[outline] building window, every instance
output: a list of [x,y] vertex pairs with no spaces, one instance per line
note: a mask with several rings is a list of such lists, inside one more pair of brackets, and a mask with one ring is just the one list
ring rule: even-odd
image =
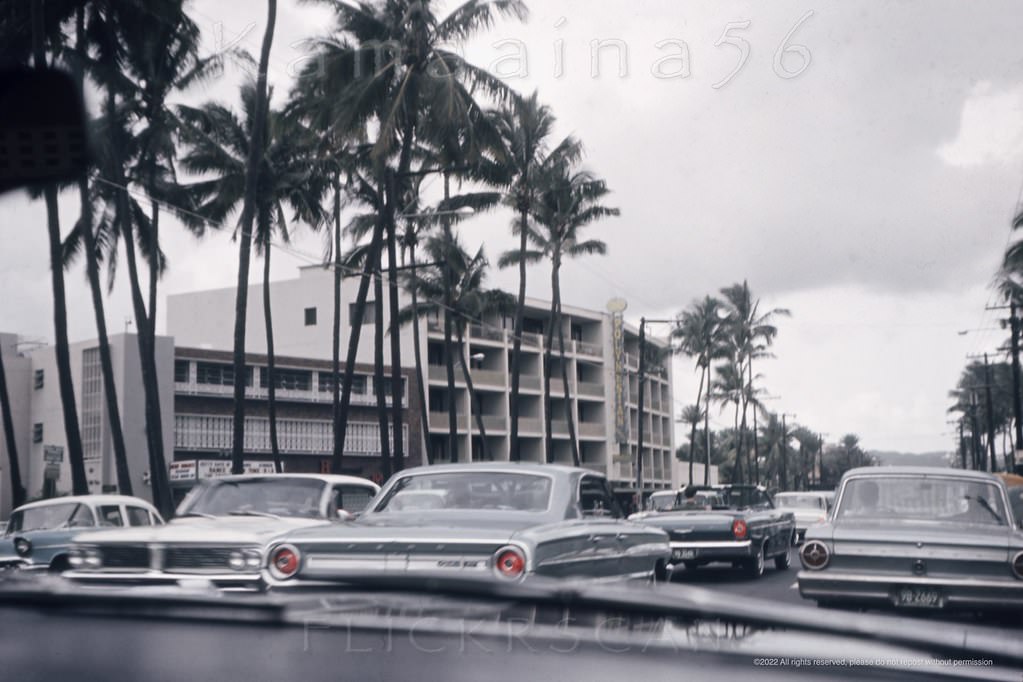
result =
[[174,367],[174,381],[177,383],[189,383],[190,366],[190,362],[187,360],[175,360]]
[[[375,323],[375,301],[366,301],[362,323],[363,325]],[[350,326],[354,326],[355,315],[356,307],[356,303],[349,303],[349,322]]]
[[[280,389],[304,391],[310,391],[312,386],[312,371],[276,368],[274,369],[274,385],[276,389]],[[269,386],[269,373],[267,367],[260,367],[260,385],[264,387]]]
[[577,341],[583,341],[583,331],[581,326],[577,324],[572,324],[570,327],[570,335],[572,340]]
[[[367,377],[364,375],[354,374],[352,380],[351,394],[355,395],[364,395],[367,391]],[[320,372],[318,382],[319,391],[324,392],[333,392],[334,381],[331,372]],[[343,372],[338,379],[339,385],[343,386]]]
[[32,439],[33,443],[42,443],[44,436],[43,423],[35,423],[33,426]]
[[[199,384],[222,385],[234,385],[234,367],[230,364],[199,362],[197,364],[197,381]],[[252,386],[253,382],[253,373],[251,367],[245,367],[245,386]]]
[[44,384],[44,369],[37,369],[34,373],[34,389],[38,390],[43,388]]
[[317,323],[317,310],[314,306],[310,308],[304,308],[304,322],[305,326],[315,326]]

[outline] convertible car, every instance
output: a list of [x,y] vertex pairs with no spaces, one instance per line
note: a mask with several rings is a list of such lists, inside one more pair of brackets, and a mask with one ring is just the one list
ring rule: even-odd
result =
[[660,491],[652,493],[646,502],[644,510],[629,515],[628,520],[633,521],[640,521],[645,518],[662,512],[671,511],[677,508],[683,508],[702,507],[707,509],[725,504],[716,490],[698,490],[695,495],[690,498],[686,498],[681,490],[673,490],[671,491]]
[[69,568],[68,559],[73,537],[84,530],[100,528],[132,527],[149,528],[164,524],[163,519],[154,507],[144,500],[132,496],[112,495],[86,495],[54,498],[25,504],[13,511],[0,543],[0,568],[17,568],[58,572]]
[[377,485],[365,479],[349,476],[301,474],[271,474],[234,476],[208,480],[193,489],[179,507],[176,518],[164,527],[88,533],[77,536],[68,560],[71,568],[63,576],[79,581],[94,583],[151,584],[176,582],[189,577],[210,581],[218,587],[251,589],[260,587],[260,572],[267,544],[274,538],[290,530],[345,520],[360,512],[379,490]]
[[515,582],[533,575],[611,580],[663,576],[670,552],[665,532],[625,521],[606,479],[593,471],[557,465],[479,463],[439,465],[409,469],[394,476],[358,520],[345,526],[311,528],[292,531],[270,548],[264,577],[269,584],[283,586],[307,585],[361,571],[433,573],[490,576]]
[[[744,569],[749,577],[755,578],[763,575],[766,559],[773,558],[777,569],[787,569],[790,561],[789,550],[795,539],[795,520],[792,512],[778,509],[766,491],[761,487],[745,485],[725,485],[716,487],[692,486],[683,496],[686,500],[670,512],[658,514],[642,519],[642,523],[664,530],[670,535],[672,565],[682,564],[689,570],[713,562],[725,562]],[[708,507],[702,504],[687,505],[708,490],[716,493],[719,503]]]
[[1023,532],[1012,512],[1004,482],[985,472],[915,467],[855,468],[842,477],[836,506],[829,522],[809,529],[799,555],[804,568],[797,577],[801,596],[818,601],[819,605],[911,608],[916,609],[1020,610],[1023,606]]

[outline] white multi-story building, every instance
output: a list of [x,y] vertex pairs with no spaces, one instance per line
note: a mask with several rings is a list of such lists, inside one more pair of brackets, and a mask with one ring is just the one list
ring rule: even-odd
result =
[[[458,461],[488,458],[502,462],[511,458],[509,425],[513,318],[497,315],[471,323],[455,363],[456,439],[448,445],[446,357],[441,319],[425,317],[418,323],[426,410],[420,408],[412,326],[403,327],[400,335],[403,384],[403,442],[407,465],[447,460],[452,449]],[[551,373],[553,461],[571,463],[573,450],[568,421],[571,416],[582,466],[605,473],[623,497],[636,491],[639,419],[639,333],[610,312],[563,306],[564,368],[558,352],[556,333]],[[176,462],[170,479],[225,461],[231,446],[235,290],[230,288],[167,296],[167,335],[158,337],[156,354],[167,460]],[[333,275],[319,266],[301,269],[299,278],[270,284],[273,318],[278,439],[287,470],[320,471],[329,466],[333,442],[331,390]],[[0,334],[28,495],[39,495],[44,477],[43,447],[65,445],[53,349],[45,347],[17,352],[16,336]],[[672,382],[664,339],[648,337],[643,423],[643,489],[673,488],[686,480],[685,467],[675,457]],[[97,492],[115,489],[116,483],[96,341],[71,344],[72,367],[90,484]],[[368,305],[361,334],[344,456],[346,469],[375,479],[383,471],[374,379],[374,307]],[[528,462],[545,460],[544,351],[550,303],[529,299],[525,315],[519,406],[520,457]],[[250,287],[246,334],[246,452],[255,460],[269,459],[267,404],[266,340],[260,284]],[[141,478],[148,469],[143,393],[135,336],[122,334],[111,337],[118,397],[136,493],[149,493]],[[341,359],[344,363],[358,278],[346,278],[342,284]],[[461,365],[469,367],[487,438],[479,434]],[[385,338],[385,398],[390,405],[390,337]],[[65,460],[56,489],[70,489],[70,474]],[[385,301],[385,326],[390,321]],[[410,303],[403,293],[399,304]]]

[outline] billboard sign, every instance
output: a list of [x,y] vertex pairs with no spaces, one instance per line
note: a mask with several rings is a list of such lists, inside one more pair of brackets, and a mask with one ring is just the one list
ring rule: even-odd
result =
[[614,397],[615,431],[615,440],[621,444],[627,444],[629,435],[628,394],[628,379],[625,354],[625,335],[623,314],[627,306],[626,300],[620,299],[613,299],[607,303],[607,308],[611,315]]

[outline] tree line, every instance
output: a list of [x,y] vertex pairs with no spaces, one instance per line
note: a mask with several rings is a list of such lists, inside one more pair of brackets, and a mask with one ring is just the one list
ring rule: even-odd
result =
[[[786,308],[762,310],[760,299],[752,293],[747,281],[720,289],[719,296],[706,295],[677,314],[672,334],[675,351],[693,360],[699,379],[695,402],[682,409],[681,420],[689,429],[689,442],[677,448],[676,456],[688,463],[688,480],[693,482],[694,462],[704,463],[704,484],[709,483],[710,466],[717,465],[721,482],[758,484],[777,490],[832,489],[847,469],[875,464],[872,458],[863,451],[855,434],[847,434],[838,443],[826,445],[822,434],[787,419],[790,415],[770,410],[766,403],[770,398],[760,384],[764,376],[754,371],[754,364],[773,356],[770,350],[778,333],[776,320],[792,315]],[[715,405],[722,412],[731,411],[732,427],[716,430],[710,428],[710,418]]]
[[[586,236],[587,227],[620,211],[606,204],[607,183],[583,165],[583,143],[573,136],[555,138],[555,113],[534,94],[522,95],[485,70],[462,59],[457,48],[504,18],[524,20],[529,12],[522,0],[468,0],[441,17],[432,3],[421,0],[330,2],[335,21],[310,55],[280,106],[273,106],[267,75],[277,16],[277,0],[268,0],[260,53],[254,57],[236,47],[205,55],[200,49],[201,32],[182,0],[155,0],[147,3],[0,0],[0,33],[10,38],[1,58],[17,64],[69,69],[84,91],[99,93],[90,124],[93,167],[72,185],[43,187],[32,196],[45,202],[52,279],[57,370],[73,494],[88,493],[70,362],[64,272],[82,260],[92,296],[118,491],[133,494],[103,307],[123,256],[127,268],[144,392],[148,461],[154,504],[166,515],[172,514],[154,348],[158,288],[168,260],[161,246],[161,220],[169,212],[199,240],[212,231],[231,230],[238,246],[233,363],[232,471],[244,470],[247,296],[253,252],[262,259],[262,313],[265,318],[271,455],[279,471],[282,465],[276,431],[274,340],[269,285],[272,251],[301,228],[322,233],[326,244],[324,266],[333,269],[332,362],[333,472],[341,472],[356,358],[368,305],[374,305],[374,379],[385,477],[404,466],[400,326],[434,314],[443,320],[449,427],[445,458],[458,461],[454,366],[461,366],[486,459],[486,432],[464,358],[466,326],[497,310],[514,315],[510,408],[511,460],[519,460],[518,410],[527,264],[542,262],[550,266],[552,297],[544,344],[544,417],[549,435],[553,417],[549,378],[557,352],[564,372],[560,271],[566,259],[606,253],[605,243]],[[471,216],[501,206],[511,209],[518,248],[498,255],[497,266],[518,269],[517,296],[486,287],[491,262],[483,249],[467,252],[457,228]],[[236,105],[215,101],[191,107],[175,102],[223,73],[230,65],[255,73],[241,85]],[[0,362],[0,393],[15,505],[27,498],[18,463],[3,367]],[[357,289],[345,354],[342,359],[341,289],[347,279]],[[70,229],[61,229],[57,196],[75,191],[80,215]],[[428,423],[418,325],[413,325],[416,373],[424,427]],[[443,195],[434,201],[425,190],[427,178],[441,178]],[[574,464],[580,463],[572,416],[568,414]],[[399,308],[399,287],[409,292],[412,304]],[[384,305],[391,312],[389,329],[384,327]],[[552,442],[547,438],[546,459],[553,461]]]

